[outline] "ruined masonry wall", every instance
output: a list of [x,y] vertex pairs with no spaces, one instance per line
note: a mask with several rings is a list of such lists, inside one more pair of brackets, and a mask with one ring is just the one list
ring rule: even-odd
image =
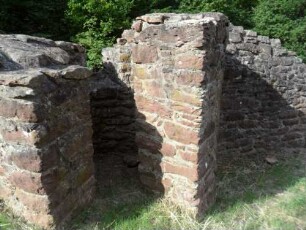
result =
[[306,147],[306,67],[295,54],[282,48],[279,40],[258,35],[254,32],[230,25],[226,17],[220,13],[192,14],[150,14],[136,18],[131,29],[125,31],[114,47],[102,50],[104,70],[94,75],[85,66],[85,50],[79,45],[23,35],[0,35],[0,197],[13,212],[30,222],[45,228],[60,228],[74,213],[92,200],[95,192],[95,176],[99,179],[98,184],[117,177],[110,157],[116,157],[116,165],[126,161],[132,167],[138,166],[140,180],[150,190],[166,195],[175,203],[200,216],[214,203],[216,193],[215,188],[216,159],[238,158],[243,154],[259,154],[274,151],[284,147]]
[[257,154],[277,151],[285,147],[306,147],[306,90],[306,66],[301,60],[295,56],[295,53],[287,50],[282,47],[279,39],[271,39],[267,37],[258,35],[256,32],[245,30],[242,27],[234,26],[229,27],[229,43],[227,47],[225,76],[223,86],[222,104],[220,124],[219,154],[226,154],[230,156],[239,156],[239,154]]
[[92,135],[92,128],[88,90],[86,79],[92,74],[87,68],[80,66],[84,64],[85,56],[83,48],[75,44],[63,42],[54,42],[50,40],[22,35],[0,35],[0,174],[0,197],[11,210],[18,216],[24,217],[28,221],[44,228],[59,227],[70,218],[71,214],[88,203],[94,197],[94,179]]
[[223,63],[225,48],[227,18],[221,14],[177,15],[173,14],[155,14],[138,17],[130,30],[125,31],[114,48],[108,48],[103,51],[104,62],[106,67],[111,65],[117,69],[118,77],[134,90],[135,101],[137,109],[136,126],[136,142],[139,149],[139,168],[141,182],[152,190],[166,193],[172,200],[197,214],[202,213],[214,202],[215,192],[215,173],[217,142],[217,133],[219,122],[219,106],[223,73]]
[[[91,111],[92,117],[93,131],[94,160],[96,168],[96,176],[99,192],[111,185],[123,183],[127,183],[126,179],[133,180],[137,180],[137,147],[135,143],[135,105],[133,93],[130,88],[119,80],[116,73],[112,71],[103,71],[90,79],[90,85]],[[127,167],[133,167],[136,175],[129,175]]]

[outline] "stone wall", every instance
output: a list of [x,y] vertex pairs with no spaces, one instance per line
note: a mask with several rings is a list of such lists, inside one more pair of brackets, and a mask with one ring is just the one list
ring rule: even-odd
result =
[[0,197],[11,210],[18,216],[22,216],[28,221],[45,228],[58,227],[68,220],[73,212],[87,204],[94,196],[94,179],[92,135],[92,128],[88,90],[86,80],[92,73],[85,67],[79,66],[84,64],[84,48],[71,43],[59,42],[22,35],[0,35],[0,174]]
[[217,133],[219,121],[219,106],[223,73],[223,60],[225,48],[227,18],[221,14],[178,15],[174,14],[153,14],[140,17],[134,22],[131,30],[124,31],[116,46],[103,51],[104,60],[108,65],[112,64],[117,71],[119,78],[134,90],[135,101],[137,109],[136,126],[136,142],[139,149],[139,172],[142,183],[152,190],[164,193],[176,203],[188,209],[197,214],[202,213],[214,202],[215,192],[215,173],[217,141]]
[[306,107],[306,66],[301,59],[297,58],[293,52],[287,50],[282,47],[279,39],[271,39],[267,37],[258,35],[256,32],[245,30],[242,27],[232,26],[229,29],[229,44],[227,45],[226,66],[226,71],[223,86],[219,148],[219,154],[257,154],[274,151],[284,147],[305,147],[306,129],[306,121],[305,117]]
[[[66,42],[55,42],[51,40],[22,35],[0,35],[0,197],[13,212],[31,222],[46,228],[59,227],[77,210],[90,202],[94,195],[96,177],[99,187],[108,186],[115,180],[125,176],[139,178],[146,187],[157,193],[166,195],[175,203],[200,216],[214,203],[216,159],[238,158],[243,154],[259,154],[285,147],[306,147],[306,116],[306,82],[305,64],[291,52],[282,48],[279,40],[257,35],[240,27],[228,26],[228,19],[220,13],[192,14],[150,14],[136,18],[131,29],[125,31],[114,47],[103,49],[104,70],[94,74],[83,66],[85,62],[84,49],[78,45]],[[139,173],[128,174],[125,167],[138,167]]]
[[[137,158],[137,147],[135,143],[135,104],[133,94],[131,90],[125,83],[121,82],[111,66],[110,66],[90,79],[91,110],[93,126],[93,132],[94,160],[96,168],[96,176],[98,188],[98,192],[102,192],[106,189],[117,184],[124,183],[138,179],[137,170],[138,161]],[[136,168],[130,170],[130,168]]]

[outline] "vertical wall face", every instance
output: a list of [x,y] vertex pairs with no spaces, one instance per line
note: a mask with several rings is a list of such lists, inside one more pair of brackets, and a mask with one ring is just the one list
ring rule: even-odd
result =
[[305,136],[306,126],[305,119],[306,97],[305,93],[306,85],[306,65],[293,53],[282,48],[279,40],[257,35],[256,32],[244,30],[242,27],[229,27],[229,43],[227,47],[226,64],[226,69],[223,87],[219,149],[220,154],[251,154],[269,151],[275,151],[285,147],[305,147]]
[[[70,64],[82,64],[84,56],[81,47],[70,43],[60,42],[56,43],[49,40],[20,35],[0,35],[1,50],[0,97],[0,197],[5,203],[16,215],[24,217],[27,221],[45,228],[53,226],[59,226],[69,219],[72,213],[86,204],[92,199],[94,191],[94,183],[92,154],[93,150],[91,138],[92,134],[89,97],[84,79],[90,76],[90,71],[83,66],[66,66]],[[17,71],[9,71],[13,69],[20,69]],[[36,67],[30,70],[29,67]]]
[[137,172],[137,147],[135,143],[135,104],[132,91],[125,84],[114,78],[117,74],[113,75],[104,71],[91,79],[91,109],[93,128],[94,163],[95,163],[98,193],[103,196],[105,190],[108,191],[113,188],[137,181],[138,177]]
[[213,203],[215,194],[214,187],[215,181],[215,161],[217,144],[216,140],[218,127],[219,111],[219,105],[223,72],[223,60],[225,45],[227,20],[222,14],[192,15],[158,14],[141,16],[133,25],[132,30],[124,31],[122,39],[118,39],[118,44],[115,48],[104,50],[104,61],[114,62],[121,79],[127,82],[133,88],[137,110],[136,127],[136,140],[139,150],[139,169],[141,182],[154,191],[164,192],[176,203],[196,213],[201,213]]

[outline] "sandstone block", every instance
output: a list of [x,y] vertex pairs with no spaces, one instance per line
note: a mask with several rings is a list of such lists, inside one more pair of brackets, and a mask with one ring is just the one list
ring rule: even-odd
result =
[[132,61],[138,64],[144,63],[142,64],[152,63],[156,61],[158,57],[157,51],[156,47],[147,45],[136,45],[132,50]]
[[143,85],[145,92],[146,90],[147,95],[158,98],[162,98],[166,97],[166,95],[165,91],[160,83],[156,81],[145,81],[144,83],[143,81]]
[[13,163],[21,169],[22,169],[33,172],[39,172],[47,170],[52,167],[56,166],[58,163],[59,157],[57,153],[58,149],[51,145],[46,151],[42,151],[36,148],[24,147],[17,149],[12,153],[10,157]]
[[153,14],[151,15],[146,15],[136,18],[139,19],[140,19],[148,23],[153,24],[158,24],[163,23],[163,22],[165,18],[165,16],[161,14]]
[[197,106],[193,106],[191,105],[189,106],[183,103],[174,101],[171,101],[170,108],[174,110],[185,114],[182,116],[189,115],[200,116],[202,113],[202,108]]
[[203,84],[205,77],[205,73],[201,72],[181,71],[175,80],[179,85],[186,86],[190,86],[190,87],[194,86],[199,87]]
[[160,151],[162,147],[162,145],[159,141],[155,139],[150,136],[141,133],[137,133],[136,136],[136,142],[139,148],[143,148],[150,151],[150,153],[155,154],[160,154]]
[[59,182],[58,177],[57,171],[53,171],[46,173],[42,174],[38,173],[22,172],[15,171],[17,172],[14,172],[10,175],[9,180],[12,184],[20,189],[24,190],[25,192],[42,195],[46,195],[49,192],[55,189]]
[[138,167],[145,168],[145,171],[155,173],[160,173],[161,170],[160,165],[160,160],[154,156],[150,155],[143,154],[140,150],[139,156],[140,166]]
[[41,121],[40,120],[43,115],[40,106],[33,103],[25,103],[20,101],[14,100],[9,100],[2,98],[0,98],[0,116],[2,116],[8,118],[12,118],[16,117],[17,118],[21,121],[34,122],[36,122]]
[[180,150],[178,153],[181,158],[186,161],[187,161],[194,163],[198,163],[199,156],[197,152],[193,152],[185,151]]
[[151,73],[150,72],[145,66],[141,65],[133,65],[133,73],[136,78],[143,79],[149,79],[154,78],[153,74]]
[[191,181],[196,181],[199,179],[198,174],[197,167],[189,167],[185,166],[177,165],[167,162],[162,162],[161,165],[162,171],[165,173],[169,173],[178,175],[183,176],[187,178]]
[[175,58],[175,62],[174,66],[179,69],[185,69],[198,70],[202,70],[204,67],[204,58],[203,56],[189,55],[185,54],[187,55],[181,55]]
[[170,122],[165,122],[164,127],[165,134],[166,134],[168,138],[174,140],[183,144],[193,144],[197,145],[198,144],[200,139],[198,131],[192,130],[189,128],[184,127],[180,125]]
[[132,29],[136,31],[136,32],[140,32],[142,29],[142,21],[140,20],[135,21],[132,25]]
[[[171,92],[171,99],[174,101],[182,102],[188,104],[192,105],[190,106],[195,106],[200,107],[202,106],[202,102],[200,97],[198,95],[194,94],[188,94],[180,90],[176,90],[176,89]],[[188,107],[188,105],[185,106]]]
[[50,203],[49,198],[46,196],[42,196],[25,192],[19,189],[17,189],[15,193],[16,198],[25,206],[30,210],[35,213],[45,213],[45,214],[50,212],[50,206],[49,208]]
[[135,96],[135,99],[136,105],[139,111],[145,111],[151,113],[157,114],[162,117],[171,117],[172,113],[172,111],[166,106],[161,104],[160,102],[151,100],[145,97],[141,96]]
[[230,32],[229,33],[229,41],[233,43],[238,43],[242,41],[242,39],[240,33]]
[[163,141],[161,149],[160,151],[162,155],[172,157],[176,154],[176,150],[174,146],[173,145],[166,142],[165,141],[164,139],[164,143]]

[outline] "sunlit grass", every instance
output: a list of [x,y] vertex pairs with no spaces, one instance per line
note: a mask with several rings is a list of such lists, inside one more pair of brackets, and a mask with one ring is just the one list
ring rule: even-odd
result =
[[[216,203],[209,211],[204,218],[202,222],[198,222],[191,218],[188,214],[164,199],[158,199],[148,195],[140,195],[136,193],[133,198],[123,201],[120,199],[116,200],[119,194],[116,193],[106,201],[102,199],[97,199],[90,208],[83,212],[72,221],[65,229],[93,230],[104,229],[127,230],[175,230],[180,229],[184,230],[188,229],[203,230],[209,229],[214,230],[255,230],[259,229],[268,230],[287,230],[306,229],[306,154],[304,149],[304,152],[300,151],[277,155],[279,162],[273,166],[266,163],[263,156],[259,156],[255,159],[251,157],[247,157],[234,159],[226,164],[220,164],[218,171],[218,193]],[[0,224],[9,224],[10,220],[0,215]],[[5,227],[1,229],[13,229]]]
[[10,221],[7,215],[6,215],[2,213],[0,213],[0,229],[2,230],[2,229],[4,230],[9,229],[9,228],[11,225]]

